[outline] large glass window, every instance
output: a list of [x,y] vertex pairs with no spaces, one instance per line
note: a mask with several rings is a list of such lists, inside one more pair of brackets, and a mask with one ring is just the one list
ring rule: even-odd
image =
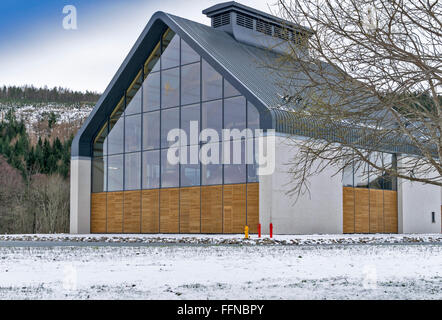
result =
[[135,153],[129,153],[125,154],[125,190],[135,190],[140,189],[141,179],[140,175],[141,171],[141,155],[140,151]]
[[245,183],[246,181],[246,177],[247,173],[246,169],[245,152],[245,139],[240,141],[232,141],[229,143],[230,157],[230,164],[224,164],[224,184]]
[[93,156],[95,157],[99,157],[107,155],[107,145],[106,138],[108,134],[108,130],[107,121],[106,123],[98,134],[94,142],[93,151]]
[[155,150],[153,151],[147,151],[143,152],[143,180],[142,185],[143,189],[151,189],[160,187],[160,150]]
[[166,108],[178,106],[179,104],[179,68],[176,68],[167,70],[161,72],[162,76],[162,82],[161,99],[162,108]]
[[160,96],[161,92],[160,77],[160,73],[153,73],[148,75],[148,76],[144,82],[143,87],[143,111],[150,111],[154,110],[159,109],[160,105]]
[[116,123],[111,122],[111,126],[110,131],[107,138],[108,142],[108,154],[114,154],[123,153],[124,151],[124,117],[120,117],[116,122]]
[[222,134],[222,100],[215,101],[209,102],[202,104],[202,130],[207,128],[214,129],[217,133],[219,138],[214,141],[220,141]]
[[[169,29],[163,35],[135,77],[125,89],[125,95],[120,100],[109,118],[98,132],[93,144],[92,187],[93,192],[163,188],[183,186],[214,185],[220,184],[254,182],[258,181],[257,172],[257,151],[255,142],[250,146],[241,135],[240,163],[223,164],[221,143],[222,128],[243,130],[247,127],[251,129],[259,129],[259,112],[225,79],[205,61],[188,45]],[[179,155],[179,149],[168,150],[176,141],[167,142],[167,137],[171,129],[180,129],[187,134],[181,137],[183,144],[188,146],[186,163],[170,163],[167,157],[168,153]],[[202,156],[202,150],[206,150],[211,161],[203,164],[197,156]],[[199,141],[201,129],[212,129],[212,133],[203,138],[203,142]],[[238,161],[233,154],[235,147],[231,144],[231,161]],[[255,155],[250,162],[250,153]],[[191,135],[194,127],[196,135]],[[382,181],[386,181],[386,177],[382,176]]]
[[229,129],[235,129],[242,130],[246,128],[246,101],[244,97],[237,97],[224,100],[224,128]]
[[[185,130],[187,140],[186,145],[190,145],[190,144],[194,145],[199,143],[200,121],[200,105],[198,104],[196,105],[186,106],[181,108],[181,129]],[[190,129],[191,121],[194,121],[194,125],[196,128],[196,135],[191,136]],[[181,137],[182,140],[185,137]]]
[[127,116],[125,126],[125,152],[141,151],[141,115],[139,114],[137,115]]
[[201,155],[202,163],[201,167],[202,185],[211,185],[222,184],[222,180],[223,168],[221,155],[222,155],[221,145],[218,141],[217,143],[212,143],[204,144],[201,148]]
[[165,188],[168,187],[179,187],[179,164],[174,164],[168,161],[168,152],[175,154],[175,157],[179,155],[179,148],[169,148],[161,150],[161,187]]
[[109,156],[108,159],[108,191],[119,191],[123,190],[123,155],[115,155],[113,156]]
[[181,153],[186,155],[186,163],[183,163],[180,165],[181,179],[180,183],[182,187],[196,186],[200,185],[200,165],[198,162],[198,157],[193,157],[194,155],[198,155],[199,149],[199,145],[194,145],[192,146],[186,146],[182,148],[186,150],[186,153],[183,149]]
[[102,192],[106,191],[107,184],[106,179],[107,181],[107,176],[106,172],[107,168],[106,161],[107,161],[107,157],[97,157],[93,159],[92,164],[92,170],[93,174],[92,179],[92,192]]
[[181,64],[187,64],[195,62],[200,61],[200,57],[186,42],[182,40],[181,43]]
[[180,123],[179,122],[179,108],[172,108],[174,109],[163,110],[161,114],[161,147],[165,148],[173,144],[175,142],[171,142],[167,141],[167,137],[170,130],[174,129],[179,128]]
[[154,112],[144,113],[143,116],[143,150],[156,149],[160,148],[160,114],[159,110]]
[[128,105],[125,111],[125,115],[129,115],[139,113],[141,112],[142,98],[142,91],[140,90],[139,89]]
[[198,63],[184,66],[181,69],[181,104],[183,105],[192,104],[200,101],[200,64]]
[[179,36],[175,35],[174,32],[169,29],[166,33],[163,38],[163,52],[161,56],[161,68],[166,69],[178,66],[180,62],[179,58],[180,56],[180,40]]
[[222,76],[217,72],[203,59],[202,66],[202,100],[205,101],[218,99],[222,98]]
[[224,80],[224,98],[226,98],[240,95],[239,91],[234,87],[226,80]]

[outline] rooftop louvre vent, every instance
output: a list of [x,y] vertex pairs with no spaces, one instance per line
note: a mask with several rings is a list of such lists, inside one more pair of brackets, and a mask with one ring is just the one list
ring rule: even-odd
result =
[[212,20],[212,27],[227,32],[238,41],[253,46],[263,48],[282,53],[286,53],[288,49],[293,51],[293,47],[287,41],[297,43],[296,50],[303,54],[308,54],[308,39],[312,34],[311,30],[302,26],[258,10],[246,6],[233,1],[230,2],[220,3],[202,11]]
[[253,30],[254,28],[253,22],[253,18],[249,16],[245,15],[241,13],[237,13],[237,17],[236,21],[237,25]]
[[218,28],[222,26],[229,25],[230,23],[230,12],[228,12],[221,14],[217,15],[212,18],[212,27],[214,28]]

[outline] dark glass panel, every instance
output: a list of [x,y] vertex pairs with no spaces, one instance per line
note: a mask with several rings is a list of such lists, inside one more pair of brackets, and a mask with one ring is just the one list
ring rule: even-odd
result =
[[242,131],[246,126],[246,101],[244,97],[237,97],[224,100],[224,128],[229,129],[238,129]]
[[354,177],[353,168],[353,164],[351,164],[344,168],[343,173],[343,186],[346,187],[353,187],[353,183],[354,183],[353,179]]
[[108,191],[122,191],[123,189],[123,155],[115,155],[113,156],[109,156],[108,159]]
[[106,179],[107,175],[106,172],[107,168],[106,163],[106,157],[103,158],[101,157],[97,158],[94,158],[92,164],[92,192],[102,192],[106,191]]
[[260,116],[259,112],[255,106],[253,104],[248,101],[247,104],[247,127],[251,129],[252,129],[254,134],[256,129],[260,129]]
[[224,79],[224,98],[232,97],[235,96],[239,96],[240,94],[238,90],[231,85],[228,81]]
[[127,116],[125,126],[125,152],[141,151],[141,115],[139,114],[137,115]]
[[369,184],[369,182],[368,165],[364,162],[359,162],[361,161],[354,163],[354,187],[361,188],[368,188]]
[[160,73],[156,72],[148,75],[148,76],[144,82],[143,87],[144,92],[143,95],[143,109],[146,113],[146,111],[151,111],[159,109],[160,105],[161,86],[160,83]]
[[128,90],[127,96],[126,100],[127,106],[125,110],[125,115],[127,115],[136,114],[141,112],[142,98],[142,90],[140,90],[141,86],[141,76],[138,82],[133,86],[131,90]]
[[140,151],[135,153],[131,153],[125,154],[125,190],[135,190],[140,189],[141,179],[141,155]]
[[120,117],[114,124],[112,120],[111,122],[111,126],[110,131],[107,138],[108,142],[108,154],[112,154],[123,153],[124,149],[124,117]]
[[161,99],[162,108],[174,107],[179,105],[179,68],[174,68],[176,69],[171,69],[162,71],[162,82]]
[[[181,108],[181,129],[182,129],[186,132],[186,136],[187,142],[185,143],[189,145],[192,144],[198,144],[199,142],[199,134],[200,128],[199,130],[200,122],[200,105],[198,104],[196,105],[186,106]],[[197,125],[196,136],[192,137],[191,138],[190,131],[190,122],[192,121],[198,121]],[[181,137],[182,140],[185,137]]]
[[178,156],[178,148],[170,148],[162,150],[161,151],[161,188],[170,187],[179,187],[179,164],[174,164],[169,162],[167,156],[168,158],[168,152],[172,153],[176,156]]
[[166,33],[163,38],[163,52],[161,56],[161,66],[162,70],[178,66],[180,62],[179,60],[180,56],[180,40],[179,36],[175,35],[174,32],[170,30]]
[[217,72],[203,59],[202,66],[202,100],[205,101],[218,99],[222,98],[222,76]]
[[186,43],[182,40],[181,41],[181,65],[200,61],[200,56]]
[[143,152],[143,189],[152,189],[159,188],[160,184],[160,153],[158,149],[153,151],[147,151]]
[[156,112],[143,113],[143,150],[154,149],[160,148],[160,111],[154,111]]
[[[221,156],[222,152],[220,143],[204,144],[201,149],[201,155],[203,164],[201,165],[202,185],[211,185],[222,184],[222,160]],[[208,159],[213,159],[213,162],[206,162],[202,153],[207,154]]]
[[184,66],[181,69],[181,104],[184,105],[195,103],[200,101],[200,64],[198,63]]
[[161,114],[161,147],[164,148],[169,146],[173,144],[175,142],[168,142],[167,140],[167,136],[170,130],[179,128],[179,108],[172,108],[174,109],[163,110]]
[[220,141],[222,134],[222,100],[218,100],[216,101],[208,102],[202,104],[202,129],[210,128],[216,130],[218,134],[218,141]]
[[148,59],[145,64],[145,72],[144,70],[145,75],[149,75],[152,72],[159,71],[160,69],[160,63],[161,49],[160,42],[158,42],[151,55]]
[[108,134],[108,130],[107,121],[106,123],[102,128],[95,140],[93,148],[93,155],[96,156],[100,156],[107,155],[107,142],[106,138]]
[[230,164],[224,164],[224,184],[242,183],[246,182],[246,175],[247,173],[245,161],[245,140],[240,141],[232,141],[228,144],[230,151]]

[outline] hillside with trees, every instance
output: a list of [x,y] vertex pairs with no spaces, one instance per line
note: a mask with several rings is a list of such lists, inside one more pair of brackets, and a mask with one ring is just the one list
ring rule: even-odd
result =
[[8,87],[2,86],[0,90],[0,201],[0,233],[50,233],[69,232],[69,186],[70,152],[73,137],[98,99],[100,94],[89,92],[83,93],[61,88],[36,88],[32,86],[16,87]]

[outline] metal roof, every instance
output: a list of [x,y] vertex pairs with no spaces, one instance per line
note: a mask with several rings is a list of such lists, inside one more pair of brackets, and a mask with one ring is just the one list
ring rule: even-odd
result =
[[[222,75],[259,110],[263,129],[273,128],[277,131],[293,134],[300,134],[311,135],[312,128],[319,124],[307,119],[300,119],[291,112],[285,112],[276,109],[283,103],[282,96],[286,94],[278,84],[284,79],[278,72],[269,70],[266,66],[275,64],[280,57],[278,53],[244,44],[239,42],[226,32],[183,18],[162,12],[157,12],[152,17],[140,36],[85,122],[75,137],[72,146],[71,157],[90,157],[92,153],[92,141],[123,94],[140,69],[144,62],[163,32],[169,27],[177,34],[193,49],[199,54],[217,71]],[[289,84],[296,89],[296,80]],[[308,128],[308,130],[300,130],[300,128]]]

